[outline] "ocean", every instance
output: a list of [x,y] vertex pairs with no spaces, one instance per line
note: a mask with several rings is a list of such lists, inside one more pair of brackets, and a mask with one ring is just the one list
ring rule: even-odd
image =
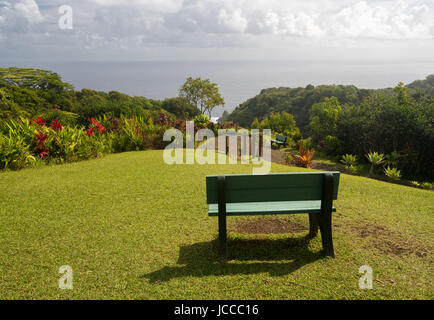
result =
[[399,82],[409,83],[418,79],[423,79],[428,75],[434,73],[434,61],[426,62],[398,62],[376,61],[366,62],[344,61],[148,61],[144,62],[72,62],[16,63],[12,65],[3,65],[3,67],[16,66],[48,69],[59,73],[65,81],[74,85],[76,89],[86,88],[103,91],[109,91],[113,90],[132,95],[143,96],[154,99],[161,99],[177,96],[179,88],[188,77],[197,77],[208,78],[219,86],[220,91],[226,102],[225,109],[219,108],[213,112],[213,116],[220,116],[223,110],[231,111],[240,104],[259,93],[261,89],[273,87],[304,87],[308,85],[331,84],[354,85],[361,88],[378,88],[393,87]]

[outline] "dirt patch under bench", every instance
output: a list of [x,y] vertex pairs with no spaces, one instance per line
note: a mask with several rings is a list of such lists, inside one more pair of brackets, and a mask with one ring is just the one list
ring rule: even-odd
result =
[[238,233],[255,234],[274,234],[297,233],[308,231],[307,227],[288,219],[284,219],[272,218],[260,217],[262,218],[253,218],[249,220],[241,221],[230,227],[230,231],[233,231]]

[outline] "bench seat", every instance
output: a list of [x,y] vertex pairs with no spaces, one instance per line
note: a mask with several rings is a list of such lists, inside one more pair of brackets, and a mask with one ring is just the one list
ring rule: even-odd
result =
[[[279,214],[313,213],[321,213],[321,200],[315,200],[313,201],[291,201],[269,202],[259,202],[237,203],[226,203],[226,215],[229,216],[256,215]],[[218,216],[218,204],[209,204],[208,216]],[[336,208],[333,206],[333,212],[336,212]]]

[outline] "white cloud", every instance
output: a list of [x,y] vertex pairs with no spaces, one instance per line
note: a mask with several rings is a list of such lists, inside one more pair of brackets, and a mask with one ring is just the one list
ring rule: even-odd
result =
[[96,4],[102,7],[111,7],[111,6],[136,8],[138,9],[151,11],[155,12],[166,13],[171,13],[179,11],[182,7],[184,0],[93,0]]
[[430,29],[433,23],[432,14],[429,18],[430,11],[427,5],[422,5],[410,7],[401,1],[394,6],[389,8],[376,5],[370,5],[363,1],[352,6],[344,8],[330,18],[329,34],[338,37],[389,39],[426,39],[434,37]]
[[237,9],[230,13],[227,12],[226,9],[220,9],[218,16],[218,23],[227,28],[228,32],[235,32],[244,33],[247,27],[247,23],[248,23],[247,19],[243,16],[242,11],[241,9]]
[[[306,43],[315,47],[364,47],[368,44],[374,46],[383,45],[385,39],[400,43],[404,41],[432,41],[434,37],[434,6],[430,0],[409,0],[405,1],[383,0],[299,0],[295,1],[275,0],[70,0],[60,0],[58,6],[51,0],[0,0],[0,38],[11,47],[21,47],[23,52],[29,51],[29,46],[37,47],[64,48],[70,45],[72,51],[81,51],[100,49],[104,52],[114,51],[118,48],[124,48],[128,51],[145,51],[151,48],[250,48],[271,48],[275,46],[286,46],[294,51],[294,44]],[[68,4],[74,9],[74,29],[66,33],[58,29],[57,22],[59,18],[58,7],[62,4]],[[48,32],[50,37],[44,36]]]
[[26,33],[31,32],[29,26],[40,23],[44,21],[44,19],[40,11],[38,6],[34,0],[14,0],[10,1],[0,1],[0,37],[3,41],[7,38],[9,34],[22,33]]
[[22,0],[17,2],[14,6],[14,8],[17,14],[24,17],[25,18],[31,23],[39,23],[43,21],[43,17],[40,12],[38,6],[34,0]]

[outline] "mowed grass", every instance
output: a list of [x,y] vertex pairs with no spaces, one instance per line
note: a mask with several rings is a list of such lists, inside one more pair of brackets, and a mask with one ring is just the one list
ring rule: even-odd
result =
[[[208,217],[205,190],[205,176],[211,174],[252,173],[252,165],[164,165],[162,150],[111,155],[97,160],[0,174],[0,299],[432,299],[434,216],[434,193],[360,177],[342,175],[334,223],[335,259],[322,257],[320,236],[310,241],[303,237],[308,233],[261,235],[230,232],[229,253],[230,262],[225,265],[218,262],[217,245],[217,219]],[[73,290],[59,290],[59,266],[68,265],[73,268]],[[373,290],[361,290],[358,285],[361,265],[369,265],[373,270]],[[308,215],[283,215],[276,218],[308,226]],[[234,229],[237,223],[257,219],[253,217],[232,217],[228,219],[229,229]],[[272,172],[299,171],[303,169],[272,164]]]

